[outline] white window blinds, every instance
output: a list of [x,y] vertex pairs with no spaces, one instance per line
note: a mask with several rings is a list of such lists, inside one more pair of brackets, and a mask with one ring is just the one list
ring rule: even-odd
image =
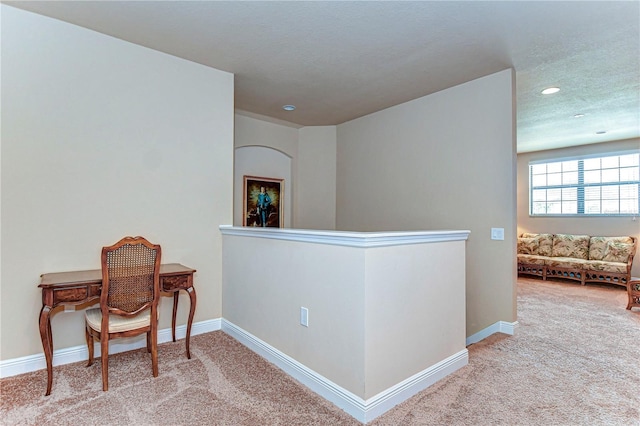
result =
[[640,208],[640,152],[626,154],[587,158],[564,159],[559,161],[529,163],[530,216],[547,215],[638,215]]

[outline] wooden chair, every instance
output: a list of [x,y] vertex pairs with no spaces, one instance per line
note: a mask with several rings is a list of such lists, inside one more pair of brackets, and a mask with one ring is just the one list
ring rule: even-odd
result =
[[157,347],[158,305],[160,295],[159,282],[159,274],[161,258],[161,246],[152,244],[143,237],[125,237],[112,246],[103,247],[101,256],[102,272],[102,284],[100,300],[100,307],[85,311],[86,337],[89,355],[88,366],[93,365],[94,349],[94,339],[101,342],[101,354],[103,391],[108,391],[108,358],[109,340],[116,338],[136,336],[146,332],[147,338],[147,350],[151,353],[153,377],[158,377]]
[[628,300],[628,304],[626,308],[627,310],[631,310],[632,307],[636,307],[640,308],[640,278],[636,277],[632,277],[627,284]]

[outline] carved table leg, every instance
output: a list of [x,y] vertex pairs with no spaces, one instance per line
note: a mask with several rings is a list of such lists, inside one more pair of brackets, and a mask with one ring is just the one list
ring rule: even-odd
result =
[[187,358],[191,360],[190,351],[190,341],[191,329],[194,315],[196,307],[196,293],[194,288],[190,287],[187,291],[190,297],[190,308],[187,326],[186,335],[186,344]]
[[176,325],[176,316],[177,312],[179,295],[179,291],[175,291],[173,294],[173,303],[172,324],[172,336],[173,342],[176,342],[176,337],[175,333]]
[[47,396],[51,393],[53,376],[52,365],[53,347],[52,334],[50,318],[50,314],[51,308],[47,306],[43,306],[40,313],[39,324],[40,334],[45,357],[47,370],[47,388],[45,396]]

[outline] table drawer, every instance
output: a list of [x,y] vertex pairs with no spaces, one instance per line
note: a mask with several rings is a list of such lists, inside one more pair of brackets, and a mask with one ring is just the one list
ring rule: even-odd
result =
[[81,287],[62,289],[57,289],[53,291],[53,301],[52,305],[55,306],[59,304],[85,302],[95,298],[100,298],[101,286],[99,285],[86,285]]
[[184,289],[188,289],[190,286],[189,280],[190,276],[188,275],[180,275],[176,276],[169,276],[161,278],[161,286],[163,291],[170,291]]

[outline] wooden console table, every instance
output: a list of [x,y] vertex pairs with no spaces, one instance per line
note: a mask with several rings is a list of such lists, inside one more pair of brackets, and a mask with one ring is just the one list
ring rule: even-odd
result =
[[[53,381],[52,361],[53,355],[53,339],[51,327],[51,316],[65,306],[76,306],[81,305],[88,306],[99,303],[102,283],[102,273],[100,269],[94,270],[53,273],[48,273],[41,275],[41,282],[38,287],[42,289],[42,299],[43,305],[39,318],[39,328],[47,366],[47,390],[45,396],[50,395]],[[190,298],[190,308],[187,325],[186,336],[186,357],[190,359],[190,337],[192,324],[196,306],[196,294],[193,284],[193,275],[197,270],[175,263],[170,264],[162,264],[160,268],[160,286],[161,292],[173,294],[172,339],[176,341],[175,332],[177,307],[180,290],[185,290]]]

